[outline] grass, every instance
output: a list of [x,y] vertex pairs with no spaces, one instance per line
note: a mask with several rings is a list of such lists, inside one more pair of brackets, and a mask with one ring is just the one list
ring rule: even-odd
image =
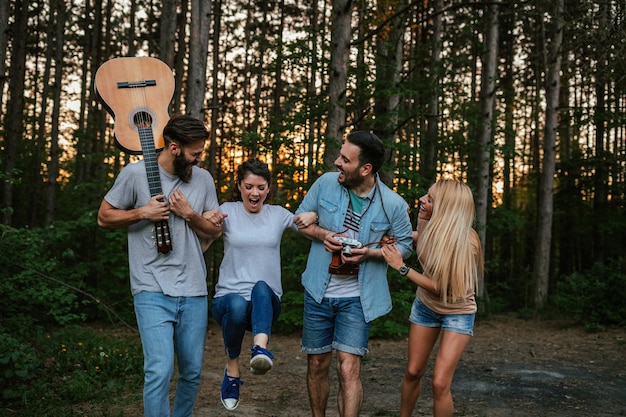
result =
[[0,353],[0,374],[0,383],[2,387],[2,405],[0,415],[20,417],[76,417],[80,416],[109,417],[121,417],[123,406],[129,401],[124,392],[137,392],[140,397],[143,375],[143,359],[139,337],[135,334],[112,329],[104,330],[87,327],[69,327],[50,331],[37,330],[30,338],[19,339],[12,335],[0,334]]

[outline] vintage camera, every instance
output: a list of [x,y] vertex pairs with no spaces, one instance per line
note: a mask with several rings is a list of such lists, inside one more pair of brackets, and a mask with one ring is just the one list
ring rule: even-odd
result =
[[357,275],[360,268],[360,265],[356,263],[344,262],[341,257],[342,253],[347,256],[352,255],[352,248],[362,248],[364,245],[357,240],[341,236],[335,236],[334,238],[342,244],[342,251],[333,253],[331,262],[329,266],[329,273],[337,275],[347,275],[352,276]]
[[351,249],[354,248],[362,248],[363,244],[359,241],[358,240],[345,237],[341,236],[335,236],[334,239],[338,240],[342,245],[343,247],[342,252],[346,255],[352,255],[352,253]]

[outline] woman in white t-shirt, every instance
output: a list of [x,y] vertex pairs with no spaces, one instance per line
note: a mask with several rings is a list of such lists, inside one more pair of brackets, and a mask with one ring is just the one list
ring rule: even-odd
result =
[[[240,378],[239,361],[245,330],[251,330],[253,334],[250,365],[252,374],[261,375],[272,369],[274,356],[267,348],[270,337],[272,324],[276,321],[281,311],[281,299],[282,295],[280,245],[284,231],[295,223],[294,215],[281,206],[265,204],[270,192],[271,174],[267,165],[258,159],[249,159],[238,168],[232,202],[223,203],[220,207],[223,217],[224,256],[219,269],[219,278],[212,306],[212,314],[221,327],[227,359],[221,390],[221,399],[225,409],[234,410],[239,402],[239,387],[242,383]],[[317,215],[313,213],[303,213],[298,216],[298,227],[316,222]]]

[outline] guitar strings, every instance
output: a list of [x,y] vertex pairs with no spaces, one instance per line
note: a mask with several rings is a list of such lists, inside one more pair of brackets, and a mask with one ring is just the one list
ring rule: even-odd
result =
[[[144,139],[142,136],[142,129],[147,128],[153,128],[150,124],[150,116],[147,110],[147,103],[146,94],[144,88],[147,88],[146,79],[134,80],[129,85],[133,101],[137,106],[135,113],[131,117],[129,123],[133,123],[133,127],[136,129],[140,142],[149,184],[151,197],[154,190],[153,186],[154,182],[153,175],[148,168],[149,163],[157,161],[146,161],[151,158],[151,155],[146,155],[144,147]],[[167,243],[163,236],[163,222],[153,223],[153,232],[156,246],[160,248]],[[158,169],[156,174],[158,176]]]

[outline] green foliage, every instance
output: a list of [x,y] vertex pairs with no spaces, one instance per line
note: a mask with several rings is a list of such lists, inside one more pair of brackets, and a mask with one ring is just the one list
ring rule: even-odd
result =
[[21,388],[40,376],[40,362],[37,353],[33,347],[23,343],[10,335],[5,333],[0,333],[0,387],[2,387],[1,396],[3,400],[14,399],[19,398],[22,393]]
[[388,269],[388,279],[390,288],[393,307],[391,312],[371,323],[371,327],[370,334],[372,338],[402,337],[408,335],[409,323],[408,319],[415,296],[415,285],[405,277],[400,275],[397,271]]
[[2,236],[0,240],[0,250],[4,258],[3,267],[0,271],[0,296],[4,301],[0,306],[0,314],[4,319],[4,330],[37,324],[47,324],[52,323],[64,325],[82,319],[82,315],[78,310],[78,295],[67,288],[41,278],[42,276],[58,269],[59,264],[56,259],[44,256],[46,243],[40,232],[27,229],[15,229],[5,226],[0,226],[0,232]]
[[302,327],[303,322],[304,290],[301,284],[301,274],[305,270],[310,244],[310,240],[292,231],[289,230],[285,232],[281,245],[281,256],[283,289],[284,293],[281,299],[282,308],[281,313],[277,321],[272,328],[274,332],[287,334],[299,331]]
[[128,286],[128,266],[125,233],[105,232],[96,225],[95,212],[88,211],[75,220],[58,222],[47,228],[31,229],[16,229],[0,225],[0,250],[5,261],[4,267],[0,272],[0,294],[7,302],[0,305],[0,312],[7,320],[8,327],[16,323],[22,325],[38,324],[43,325],[63,325],[101,318],[103,313],[111,313],[101,307],[113,300],[124,308],[115,309],[121,314],[127,313],[126,320],[132,320],[132,300]]
[[301,276],[306,267],[310,245],[310,240],[290,230],[285,232],[281,245],[281,254],[282,274],[283,288],[285,292],[292,290],[299,291],[303,291],[301,283]]
[[304,290],[300,290],[296,291],[289,291],[284,293],[281,299],[282,311],[277,321],[273,326],[272,330],[277,333],[290,334],[301,330],[303,323],[304,297]]
[[76,416],[85,415],[76,407],[82,403],[91,406],[95,404],[107,402],[109,408],[122,391],[139,390],[143,380],[141,346],[136,335],[122,334],[113,338],[101,335],[98,331],[87,328],[68,327],[67,328],[45,333],[40,330],[26,332],[23,338],[0,333],[0,386],[4,387],[2,391],[2,399],[13,412],[14,416]]
[[[101,318],[103,312],[112,312],[102,308],[109,299],[127,305],[114,311],[132,313],[132,301],[128,287],[128,281],[125,233],[107,232],[97,227],[94,211],[86,211],[70,221],[60,221],[47,228],[17,229],[0,225],[0,250],[4,265],[0,272],[0,314],[3,318],[0,329],[0,382],[2,399],[14,412],[15,416],[72,416],[85,415],[75,405],[86,402],[88,408],[99,402],[110,401],[113,395],[126,388],[128,383],[139,385],[143,373],[140,346],[137,339],[129,341],[109,340],[89,330],[81,330],[72,325]],[[59,328],[65,329],[43,335],[42,328]],[[112,411],[106,411],[105,415],[114,415]]]
[[485,288],[489,297],[487,308],[489,312],[498,314],[526,307],[532,281],[530,277],[530,271],[531,261],[524,258],[531,255],[525,243],[533,237],[525,235],[532,232],[525,225],[524,217],[527,213],[510,209],[503,206],[499,206],[490,210],[487,225],[487,246],[483,248],[485,267]]
[[494,283],[490,289],[490,294],[488,308],[490,313],[497,314],[501,314],[505,313],[513,308],[507,296],[506,295],[511,293],[510,289],[506,283]]
[[558,284],[557,293],[554,297],[554,305],[563,313],[573,317],[582,323],[589,330],[599,330],[605,325],[611,325],[626,326],[626,305],[624,301],[626,297],[626,258],[620,258],[606,263],[596,263],[588,271],[574,273],[563,278]]

